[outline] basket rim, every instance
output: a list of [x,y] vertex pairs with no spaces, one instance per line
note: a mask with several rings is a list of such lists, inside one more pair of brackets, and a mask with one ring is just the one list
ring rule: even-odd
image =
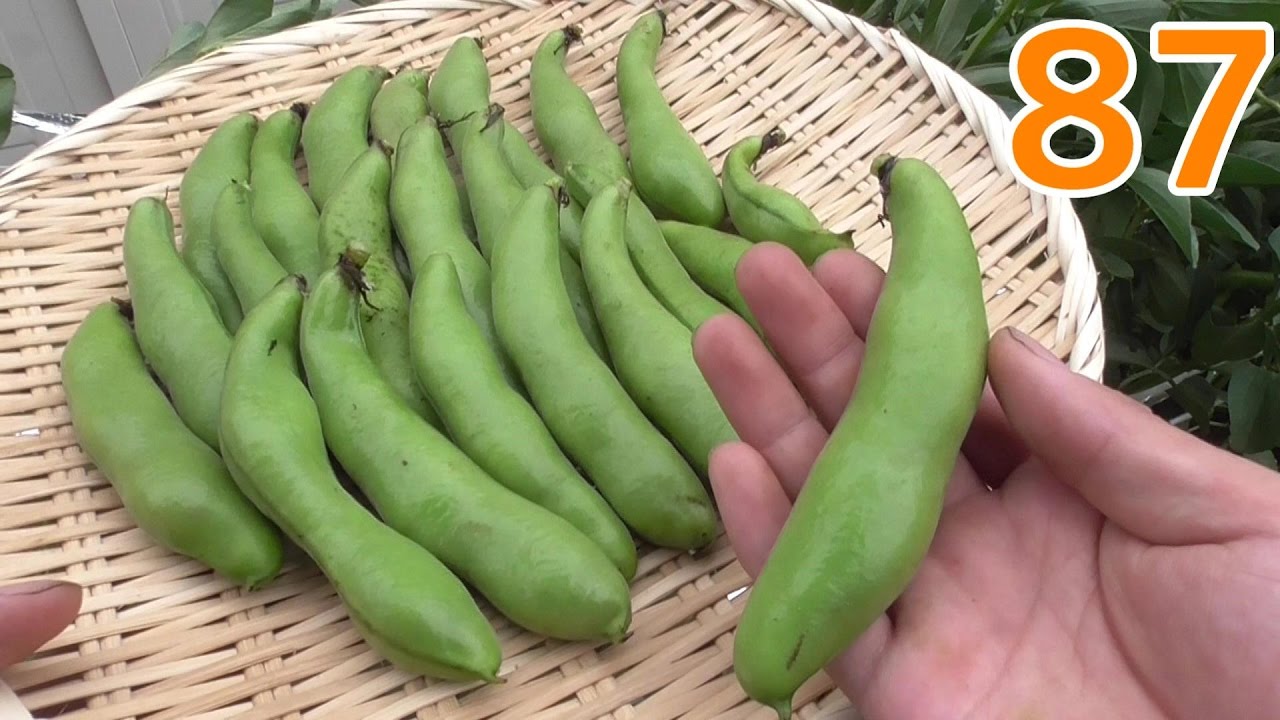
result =
[[[1058,256],[1064,278],[1063,299],[1057,314],[1056,341],[1062,342],[1071,328],[1076,336],[1066,363],[1071,370],[1100,382],[1105,363],[1105,337],[1097,272],[1082,225],[1069,198],[1046,195],[1022,183],[1013,173],[1010,145],[1012,122],[998,104],[952,68],[935,58],[894,28],[882,28],[816,0],[755,0],[805,20],[823,33],[837,33],[848,39],[860,36],[883,58],[898,54],[915,76],[929,83],[945,108],[957,107],[973,131],[987,142],[996,168],[1029,193],[1032,207],[1046,209],[1048,254]],[[478,10],[494,4],[519,9],[534,9],[545,4],[544,0],[386,0],[378,4],[359,8],[269,35],[235,43],[139,85],[85,116],[66,133],[40,145],[0,174],[0,196],[23,188],[23,181],[46,168],[57,165],[57,155],[67,150],[80,149],[100,140],[106,128],[210,74],[227,67],[308,50],[352,36],[369,25],[399,20],[419,20],[452,10]],[[12,214],[0,209],[0,228]],[[738,7],[740,0],[724,0]]]

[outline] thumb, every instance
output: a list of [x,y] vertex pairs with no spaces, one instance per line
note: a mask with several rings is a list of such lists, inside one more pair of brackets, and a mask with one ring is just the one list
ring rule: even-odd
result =
[[1218,542],[1256,533],[1273,534],[1280,531],[1280,476],[1250,461],[1210,445],[1174,427],[1128,396],[1074,373],[1031,338],[1016,330],[1004,329],[992,339],[989,361],[991,384],[1014,430],[1021,436],[1032,457],[1041,462],[1056,479],[1074,487],[1083,498],[1111,520],[1138,537],[1155,544],[1186,544]]
[[23,660],[60,633],[77,618],[82,600],[82,589],[73,583],[53,581],[34,581],[0,587],[0,670]]

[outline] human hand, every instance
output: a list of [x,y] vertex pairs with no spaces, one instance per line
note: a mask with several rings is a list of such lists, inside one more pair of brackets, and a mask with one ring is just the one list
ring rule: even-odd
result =
[[82,589],[75,584],[55,581],[33,581],[0,587],[0,670],[22,661],[64,630],[78,615],[82,599]]
[[[902,597],[827,670],[867,720],[1083,718],[1275,718],[1280,705],[1280,476],[1173,428],[1130,398],[1077,375],[1028,337],[1004,329],[993,337],[989,354],[989,385],[951,480],[943,513],[930,552]],[[773,347],[776,359],[745,322],[731,315],[710,320],[695,335],[695,358],[742,440],[718,449],[711,458],[710,476],[731,543],[747,573],[758,575],[801,487],[854,390],[865,337],[885,275],[874,263],[852,251],[831,252],[810,272],[789,250],[769,243],[752,249],[738,266],[739,287]]]

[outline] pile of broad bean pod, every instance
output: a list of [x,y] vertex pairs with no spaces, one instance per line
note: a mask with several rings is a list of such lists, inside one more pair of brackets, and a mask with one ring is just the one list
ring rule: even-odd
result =
[[[849,236],[829,232],[799,199],[754,177],[754,161],[786,139],[777,131],[741,140],[718,173],[666,103],[653,73],[666,30],[661,12],[639,18],[620,48],[616,78],[630,158],[606,134],[593,103],[566,71],[566,56],[581,34],[573,27],[548,34],[537,49],[530,72],[533,121],[548,164],[491,101],[483,48],[472,38],[458,38],[434,73],[355,66],[335,81],[311,107],[295,106],[262,119],[243,113],[224,122],[201,149],[181,182],[182,246],[166,203],[156,197],[138,200],[127,219],[123,250],[130,297],[93,309],[64,351],[63,376],[77,437],[137,521],[156,541],[251,589],[270,583],[282,568],[285,538],[303,549],[333,583],[363,637],[387,659],[409,671],[447,679],[497,680],[502,650],[472,591],[522,628],[561,640],[621,642],[629,632],[638,538],[657,546],[697,552],[718,536],[718,518],[705,482],[710,451],[737,436],[692,358],[692,333],[711,316],[734,312],[758,328],[733,278],[738,261],[756,241],[782,242],[810,264],[832,249],[852,247]],[[899,244],[921,239],[891,269],[860,386],[875,408],[852,406],[822,460],[749,604],[738,647],[739,674],[751,695],[787,714],[790,695],[896,596],[928,545],[944,483],[981,387],[986,329],[977,263],[964,218],[944,182],[923,163],[887,158],[876,165]],[[928,348],[947,361],[923,389],[941,396],[929,408],[886,369]],[[829,520],[887,487],[905,485],[907,496],[835,533]],[[852,571],[812,565],[840,548]],[[848,598],[860,599],[867,617],[848,619]],[[300,149],[307,166],[306,184],[294,164]],[[342,483],[347,477],[367,500],[370,510]],[[947,328],[929,319],[946,304]],[[903,413],[883,428],[885,407]],[[919,467],[903,452],[918,447]],[[895,454],[875,459],[885,442]]]

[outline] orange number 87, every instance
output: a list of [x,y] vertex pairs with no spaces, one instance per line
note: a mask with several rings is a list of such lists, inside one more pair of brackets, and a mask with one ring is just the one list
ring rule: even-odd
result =
[[[1132,87],[1137,72],[1133,46],[1113,28],[1091,21],[1062,20],[1045,23],[1026,33],[1015,46],[1009,67],[1013,86],[1027,106],[1012,121],[1011,151],[1014,172],[1024,184],[1045,194],[1073,197],[1089,197],[1107,193],[1124,183],[1137,168],[1141,154],[1139,130],[1135,118],[1120,102]],[[1158,62],[1220,62],[1220,67],[1194,119],[1171,172],[1169,188],[1176,195],[1205,195],[1212,191],[1245,108],[1273,56],[1273,28],[1265,22],[1162,22],[1152,26],[1152,57]],[[1049,148],[1052,134],[1068,124],[1083,128],[1093,136],[1096,146],[1088,157],[1073,160],[1060,157]],[[1091,65],[1090,77],[1074,86],[1060,79],[1054,70],[1066,58],[1081,58]]]

